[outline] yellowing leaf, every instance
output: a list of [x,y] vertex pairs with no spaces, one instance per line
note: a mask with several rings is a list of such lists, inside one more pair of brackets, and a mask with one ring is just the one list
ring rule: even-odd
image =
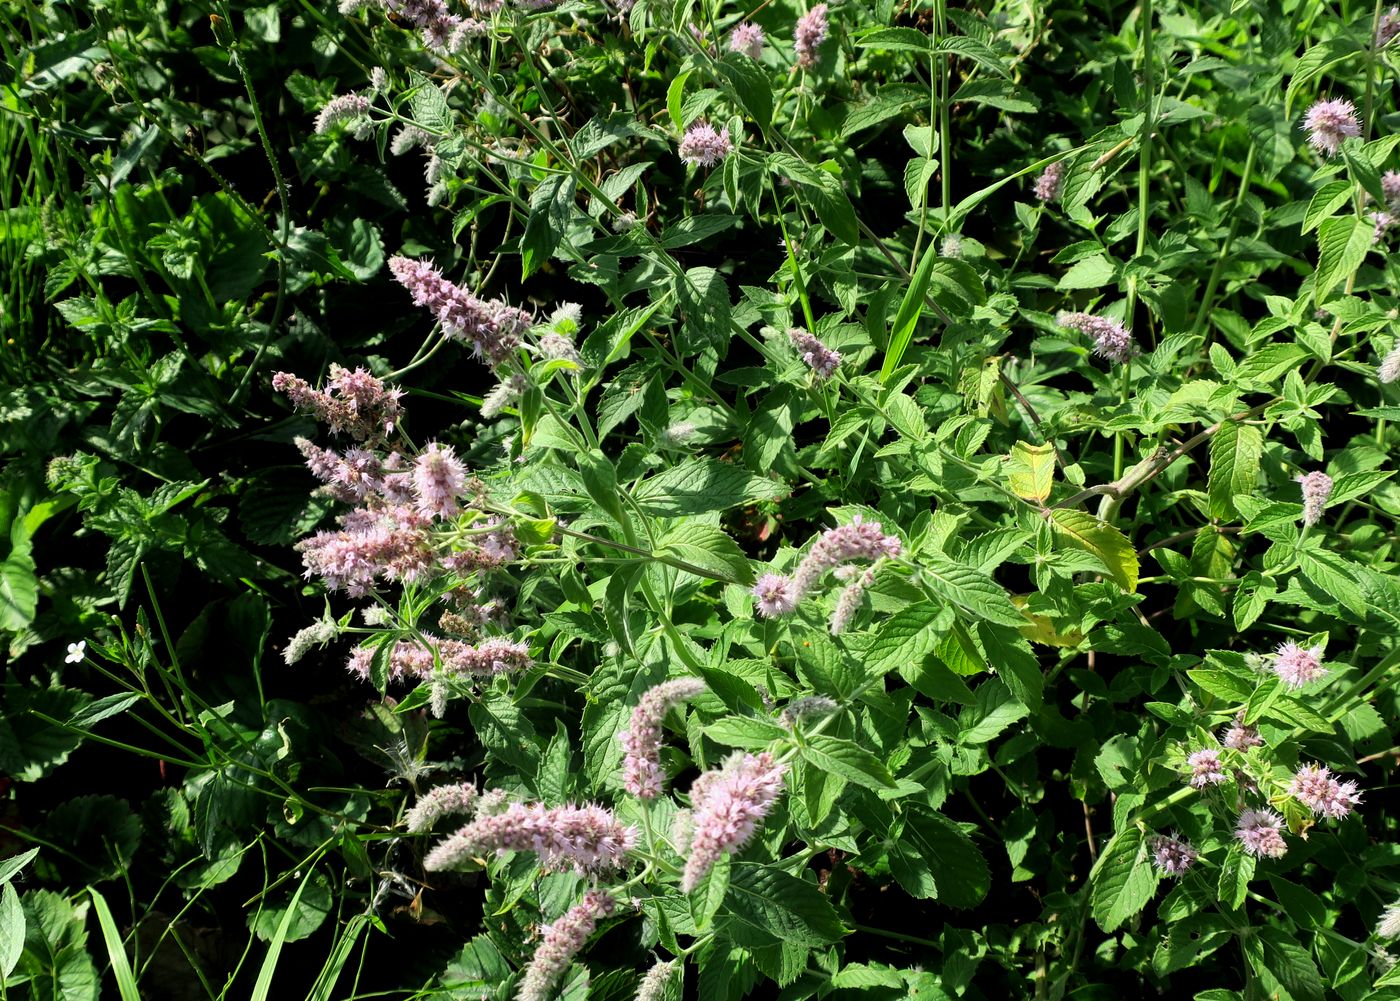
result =
[[1034,445],[1018,441],[1013,446],[1007,462],[1007,472],[1010,489],[1020,498],[1043,503],[1049,496],[1052,490],[1055,465],[1054,447],[1050,444]]
[[1113,579],[1126,591],[1135,592],[1139,576],[1139,561],[1131,542],[1117,529],[1082,511],[1060,509],[1050,512],[1050,522],[1058,538],[1074,548],[1088,553],[1100,561]]

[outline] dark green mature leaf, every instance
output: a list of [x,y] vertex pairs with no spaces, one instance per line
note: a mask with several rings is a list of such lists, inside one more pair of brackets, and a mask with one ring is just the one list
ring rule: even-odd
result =
[[1004,625],[1019,627],[1026,624],[1026,619],[1014,605],[1005,589],[989,578],[968,567],[960,566],[934,552],[927,552],[923,555],[920,578],[935,595],[961,608],[972,617]]
[[1091,906],[1094,919],[1105,932],[1112,931],[1143,908],[1155,893],[1160,878],[1152,864],[1143,831],[1136,826],[1129,826],[1118,832],[1104,848],[1090,875],[1092,889]]
[[874,676],[884,675],[891,671],[919,664],[936,647],[938,636],[931,626],[941,611],[931,602],[921,602],[903,608],[888,618],[880,625],[874,641],[866,651],[865,668]]
[[884,764],[873,754],[849,740],[822,734],[812,734],[801,748],[802,756],[814,766],[826,772],[878,791],[894,788],[896,783]]
[[1250,494],[1254,487],[1263,450],[1263,434],[1257,427],[1233,421],[1223,425],[1211,440],[1210,450],[1211,460],[1208,483],[1212,517],[1229,520],[1237,517],[1233,498]]
[[1264,926],[1254,930],[1255,934],[1244,938],[1242,942],[1246,956],[1268,997],[1283,1001],[1323,1001],[1325,995],[1324,984],[1308,951],[1289,935],[1278,928]]
[[776,939],[808,946],[818,946],[839,940],[845,934],[841,922],[827,897],[812,883],[776,868],[745,862],[734,862],[732,866],[728,902],[734,921],[729,927],[730,937],[740,945],[764,945]]
[[644,481],[636,491],[635,499],[640,507],[649,514],[671,517],[717,511],[760,500],[774,500],[784,488],[779,482],[750,474],[737,466],[711,459],[690,459]]
[[936,899],[950,907],[965,908],[977,906],[985,897],[990,886],[990,872],[982,853],[958,826],[940,815],[912,805],[905,815],[903,827],[891,835],[886,844],[891,872],[902,887],[912,896],[922,899]]
[[1351,215],[1324,220],[1318,230],[1319,263],[1315,277],[1314,296],[1316,303],[1320,306],[1327,302],[1332,291],[1356,272],[1372,246],[1373,227]]

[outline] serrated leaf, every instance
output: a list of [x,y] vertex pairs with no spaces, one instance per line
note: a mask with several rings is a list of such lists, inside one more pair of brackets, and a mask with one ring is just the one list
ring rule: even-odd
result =
[[1136,591],[1139,574],[1139,561],[1135,550],[1130,541],[1117,529],[1084,512],[1066,509],[1055,509],[1050,516],[1050,522],[1058,537],[1072,547],[1096,557],[1122,589],[1131,593]]
[[775,500],[785,488],[781,483],[762,477],[755,476],[732,464],[709,459],[691,459],[644,481],[637,489],[634,498],[645,513],[666,517],[674,517],[722,510],[759,500]]
[[1222,426],[1212,439],[1210,450],[1211,460],[1208,478],[1208,491],[1212,517],[1224,520],[1234,519],[1238,516],[1233,499],[1237,496],[1247,496],[1253,491],[1263,450],[1263,434],[1257,427],[1232,421]]
[[1319,225],[1318,234],[1319,262],[1314,281],[1314,299],[1319,308],[1326,303],[1332,290],[1354,274],[1365,258],[1373,243],[1373,226],[1349,215],[1325,220]]
[[1256,866],[1256,860],[1254,856],[1243,851],[1241,845],[1235,843],[1230,845],[1218,879],[1218,897],[1220,902],[1232,910],[1237,909],[1245,898],[1249,881],[1253,877]]
[[1052,489],[1055,469],[1055,450],[1051,444],[1032,445],[1018,440],[1012,447],[1006,466],[1009,486],[1012,492],[1023,499],[1043,503],[1050,495]]
[[911,807],[905,815],[903,828],[897,837],[890,838],[887,847],[891,874],[910,895],[920,899],[936,899],[950,907],[965,908],[977,906],[985,897],[990,885],[990,873],[982,853],[958,826],[945,818],[921,808]]
[[1024,625],[1026,620],[1012,602],[1007,591],[990,578],[968,567],[959,565],[931,550],[923,555],[920,578],[934,594],[958,606],[975,618],[1016,627]]
[[731,867],[729,909],[734,921],[729,930],[737,944],[761,945],[776,939],[806,946],[822,945],[839,940],[845,932],[829,900],[814,884],[776,868],[752,863],[734,862]]
[[1143,909],[1156,891],[1159,877],[1152,864],[1143,831],[1134,825],[1116,833],[1106,846],[1090,874],[1091,886],[1091,908],[1094,919],[1105,932],[1112,931]]
[[823,734],[815,734],[810,736],[801,750],[802,755],[809,763],[825,772],[836,775],[855,783],[878,791],[893,788],[896,784],[889,772],[876,756],[848,740]]

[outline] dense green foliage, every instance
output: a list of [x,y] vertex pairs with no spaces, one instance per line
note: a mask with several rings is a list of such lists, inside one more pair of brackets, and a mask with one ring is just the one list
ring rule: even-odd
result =
[[[697,0],[446,6],[465,26],[436,38],[425,0],[347,5],[0,2],[1,324],[0,625],[9,653],[0,689],[0,997],[38,1001],[230,998],[612,999],[1133,997],[1157,991],[1217,1001],[1400,999],[1400,851],[1389,783],[1396,764],[1400,606],[1392,458],[1400,372],[1400,113],[1395,104],[1400,11],[1315,0],[810,4],[780,0],[747,10]],[[549,866],[549,853],[448,838],[467,818],[420,821],[433,788],[471,781],[478,831],[528,810],[597,803],[630,832],[621,865]],[[658,797],[638,796],[639,700],[659,683],[693,685],[659,712]],[[749,837],[720,834],[726,809],[748,810]]]

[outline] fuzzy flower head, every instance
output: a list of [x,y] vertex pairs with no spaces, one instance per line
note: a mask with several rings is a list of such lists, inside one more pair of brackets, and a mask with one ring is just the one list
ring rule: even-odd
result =
[[1062,193],[1065,164],[1062,160],[1048,165],[1045,169],[1037,178],[1034,185],[1034,193],[1037,199],[1043,202],[1051,202],[1058,201]]
[[679,155],[684,162],[695,166],[710,167],[724,159],[732,151],[732,144],[726,132],[718,130],[708,122],[700,121],[694,123],[688,128],[679,145]]
[[1189,842],[1174,836],[1158,835],[1151,839],[1149,846],[1153,856],[1153,862],[1163,874],[1170,876],[1182,876],[1197,860],[1199,855]]
[[1343,141],[1347,138],[1360,136],[1361,124],[1354,105],[1347,99],[1318,100],[1308,109],[1301,127],[1307,132],[1307,141],[1319,154],[1329,157],[1334,156],[1340,151]]
[[1389,44],[1400,32],[1400,7],[1393,6],[1382,15],[1377,25],[1374,44],[1377,49],[1381,48]]
[[1302,648],[1292,641],[1286,641],[1277,648],[1272,669],[1289,687],[1298,688],[1326,674],[1327,670],[1321,664],[1322,647]]
[[371,103],[368,98],[357,94],[348,94],[334,97],[323,106],[317,116],[314,130],[316,134],[325,134],[335,126],[346,123],[358,140],[367,138],[373,126],[370,116]]
[[898,557],[903,549],[897,536],[884,534],[880,522],[866,522],[858,513],[849,524],[825,530],[801,563],[792,577],[798,600],[811,590],[824,573],[857,559],[877,560],[886,557]]
[[479,817],[436,846],[425,858],[423,866],[430,871],[448,870],[492,852],[531,851],[539,857],[541,867],[547,870],[573,869],[581,874],[595,874],[622,867],[637,838],[637,830],[618,821],[611,811],[596,805],[549,807],[539,804],[514,803],[499,813]]
[[1389,208],[1393,211],[1400,212],[1400,171],[1388,170],[1382,174],[1381,181],[1382,192]]
[[1289,793],[1313,813],[1334,819],[1343,819],[1360,803],[1361,795],[1354,782],[1340,782],[1333,777],[1327,767],[1314,764],[1300,766],[1289,785]]
[[1332,492],[1334,484],[1332,478],[1322,471],[1314,471],[1296,478],[1301,486],[1304,510],[1303,520],[1305,526],[1313,526],[1321,519],[1323,511]]
[[291,373],[279,372],[272,378],[272,389],[286,395],[296,409],[311,412],[315,417],[328,425],[332,433],[343,433],[361,441],[380,442],[389,436],[402,413],[400,389],[387,389],[383,382],[362,368],[350,370],[333,363],[329,369],[328,380],[324,389],[316,390],[307,382]]
[[662,739],[662,724],[667,713],[672,707],[698,695],[707,688],[700,679],[680,678],[657,685],[647,691],[633,711],[628,728],[619,737],[624,749],[623,771],[624,785],[629,793],[642,799],[653,799],[661,795],[663,776],[659,758]]
[[413,472],[413,486],[419,510],[425,517],[450,518],[458,514],[460,510],[456,500],[465,493],[466,469],[456,457],[451,447],[432,442],[415,460]]
[[788,337],[803,361],[813,372],[818,380],[827,380],[834,374],[841,362],[840,353],[828,347],[816,337],[803,328],[793,327],[788,330]]
[[1258,858],[1280,858],[1288,851],[1282,835],[1284,821],[1281,815],[1270,809],[1259,810],[1246,810],[1240,814],[1235,834],[1246,852]]
[[1218,751],[1210,748],[1205,748],[1188,755],[1187,763],[1193,772],[1188,784],[1198,790],[1226,781]]
[[754,60],[760,60],[765,42],[765,36],[762,28],[750,22],[742,22],[733,28],[730,34],[728,45],[730,51],[743,54]]
[[1384,384],[1392,384],[1400,380],[1400,340],[1397,340],[1396,344],[1384,357],[1377,370],[1379,381]]
[[429,829],[439,819],[445,816],[470,813],[478,796],[476,784],[468,782],[438,786],[421,796],[404,818],[408,833],[417,833]]
[[672,960],[654,964],[640,982],[634,1001],[660,1001],[664,998],[666,989],[674,973],[676,963]]
[[795,610],[799,599],[794,590],[791,578],[779,574],[769,573],[758,578],[751,591],[755,601],[755,611],[763,618],[774,618],[789,614]]
[[861,606],[865,592],[874,579],[873,572],[866,570],[856,575],[841,591],[829,621],[829,630],[832,635],[839,635],[845,631]]
[[1131,332],[1119,321],[1082,312],[1061,311],[1055,318],[1058,324],[1088,335],[1094,340],[1093,353],[1116,363],[1127,363],[1137,351]]
[[1400,215],[1388,210],[1380,210],[1369,213],[1368,218],[1373,225],[1372,244],[1379,244],[1386,238],[1390,230],[1400,223]]
[[1387,939],[1393,939],[1400,938],[1400,901],[1396,901],[1383,911],[1377,925],[1375,934],[1379,937]]
[[819,3],[797,21],[794,31],[794,48],[797,58],[797,66],[805,69],[814,66],[818,57],[818,48],[826,39],[829,32],[828,17],[828,4]]
[[1256,728],[1244,724],[1244,713],[1240,712],[1232,722],[1222,733],[1220,738],[1222,745],[1228,748],[1241,751],[1254,746],[1261,746],[1263,742]]
[[498,300],[483,300],[446,279],[430,262],[395,256],[390,259],[389,267],[396,280],[410,292],[415,305],[429,309],[442,325],[444,332],[450,339],[464,341],[471,345],[473,353],[492,366],[499,365],[514,353],[520,342],[520,336],[534,323],[529,314]]
[[605,890],[589,890],[581,901],[545,929],[540,943],[522,979],[516,996],[518,1001],[548,1001],[554,994],[555,985],[596,929],[597,922],[611,913],[615,905],[613,896]]
[[688,893],[695,889],[722,855],[740,848],[747,843],[784,788],[785,766],[767,752],[755,755],[739,751],[730,756],[719,769],[706,772],[695,781],[691,789],[694,832],[691,838],[681,884],[682,891]]

